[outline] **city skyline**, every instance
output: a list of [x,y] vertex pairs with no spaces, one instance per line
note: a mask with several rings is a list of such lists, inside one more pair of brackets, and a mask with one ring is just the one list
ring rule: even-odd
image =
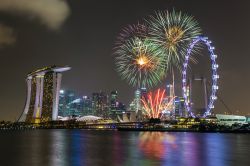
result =
[[[250,16],[250,12],[246,9],[250,4],[247,0],[240,3],[230,2],[223,0],[219,2],[213,1],[206,1],[190,0],[189,2],[179,1],[167,1],[161,0],[157,4],[153,2],[140,0],[135,2],[133,1],[119,2],[112,0],[103,2],[91,1],[83,2],[79,0],[73,1],[65,1],[66,11],[62,9],[66,14],[60,23],[54,24],[46,22],[38,16],[33,13],[26,12],[22,13],[25,9],[17,11],[13,11],[9,12],[0,8],[1,25],[8,25],[13,32],[14,43],[10,45],[4,41],[0,40],[0,44],[3,43],[0,52],[1,61],[0,62],[1,85],[0,90],[2,92],[0,96],[0,120],[13,120],[18,118],[22,111],[25,103],[26,91],[25,79],[27,74],[31,71],[40,67],[52,65],[69,65],[73,69],[63,75],[62,89],[72,89],[84,95],[90,96],[93,92],[101,90],[108,92],[115,90],[119,90],[119,98],[127,104],[132,101],[135,89],[130,86],[120,78],[115,69],[113,52],[113,48],[116,37],[123,27],[137,22],[158,10],[181,10],[194,16],[199,22],[204,34],[208,36],[214,43],[218,57],[220,79],[219,82],[219,94],[228,105],[232,111],[238,110],[247,114],[250,108],[247,102],[248,95],[250,92],[248,85],[250,82],[249,74],[250,68],[246,63],[250,60],[248,55],[250,48],[247,46],[250,35],[250,21],[245,19],[244,17]],[[201,71],[209,59],[206,54],[197,66],[197,71]],[[216,109],[215,111],[224,112],[225,108],[218,100],[215,105]],[[0,36],[7,33],[0,27]],[[155,88],[167,85],[165,81]],[[180,83],[177,83],[177,87],[181,88]],[[56,23],[57,19],[52,20]],[[34,19],[30,19],[33,15]],[[176,92],[180,94],[180,90]]]

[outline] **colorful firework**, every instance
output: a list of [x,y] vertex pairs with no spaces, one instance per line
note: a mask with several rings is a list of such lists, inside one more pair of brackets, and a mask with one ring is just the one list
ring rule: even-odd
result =
[[172,12],[164,11],[163,12],[159,11],[155,15],[151,16],[145,21],[149,24],[148,29],[150,35],[150,39],[153,43],[165,57],[168,65],[168,67],[174,66],[180,69],[185,57],[187,49],[191,41],[196,37],[202,33],[197,21],[193,17],[188,15],[181,12],[176,12],[173,10]]
[[136,38],[144,39],[148,37],[148,27],[146,25],[138,23],[139,24],[136,24],[130,25],[122,29],[122,31],[117,38],[116,43],[115,42],[116,46],[115,48],[119,47],[118,48],[124,44],[128,41],[132,40]]
[[128,81],[131,85],[138,88],[145,87],[150,88],[154,86],[160,82],[165,75],[166,71],[166,61],[161,55],[157,48],[154,47],[151,42],[146,36],[145,31],[146,33],[144,26],[132,26],[122,31],[124,32],[118,37],[118,41],[116,42],[115,53],[116,56],[115,61],[117,70],[123,79]]
[[147,117],[152,118],[160,118],[160,114],[161,114],[164,108],[163,105],[163,100],[165,97],[165,90],[158,89],[158,90],[153,93],[151,92],[148,93],[146,99],[144,96],[141,101],[142,101],[144,113],[145,113]]

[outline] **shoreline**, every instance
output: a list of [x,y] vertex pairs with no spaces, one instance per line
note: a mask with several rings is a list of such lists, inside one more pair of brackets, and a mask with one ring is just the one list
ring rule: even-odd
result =
[[181,132],[200,133],[229,133],[242,134],[246,134],[250,133],[250,130],[205,130],[191,129],[181,128],[177,129],[167,128],[126,128],[122,127],[112,128],[65,128],[67,127],[61,128],[51,127],[49,128],[0,128],[0,132],[15,131],[23,131],[42,130],[52,130],[56,129],[63,130],[83,130],[102,131],[111,131],[130,132]]

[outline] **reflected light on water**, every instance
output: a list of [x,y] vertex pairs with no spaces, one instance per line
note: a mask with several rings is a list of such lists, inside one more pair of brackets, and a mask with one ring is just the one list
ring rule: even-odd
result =
[[171,135],[167,133],[159,132],[141,132],[139,136],[139,145],[138,143],[139,148],[143,153],[146,156],[151,159],[159,159],[164,158],[167,153],[168,149],[173,149],[177,148],[177,144],[176,146],[175,142],[176,139],[174,135]]
[[250,152],[249,134],[233,134],[211,133],[194,133],[174,132],[170,133],[166,132],[130,132],[108,131],[70,130],[35,130],[35,131],[2,133],[0,137],[0,146],[2,150],[0,152],[0,165],[29,166],[29,165],[44,166],[57,166],[80,165],[93,166],[97,165],[106,166],[129,166],[138,165],[147,166],[156,165],[163,166],[167,165],[174,166],[214,166],[243,165],[249,165],[250,159],[248,155]]
[[64,166],[67,165],[66,161],[68,160],[68,156],[65,154],[67,154],[68,144],[67,138],[65,134],[65,132],[61,131],[55,131],[50,133],[50,136],[52,140],[50,150],[51,150],[50,163],[51,166],[58,165]]
[[79,130],[66,131],[64,130],[55,130],[55,131],[51,133],[50,137],[52,140],[50,150],[51,150],[50,161],[50,165],[53,166],[66,166],[70,164],[71,165],[80,165],[84,163],[85,155],[85,148],[84,150],[85,144],[85,139],[81,136],[82,132]]

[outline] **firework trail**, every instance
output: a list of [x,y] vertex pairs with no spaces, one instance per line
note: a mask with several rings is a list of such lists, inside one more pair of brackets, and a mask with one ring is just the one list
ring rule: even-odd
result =
[[162,113],[163,109],[163,100],[166,96],[165,95],[165,90],[158,89],[157,91],[153,93],[151,92],[148,93],[147,98],[142,98],[143,109],[147,117],[148,116],[150,118],[160,118],[160,114]]

